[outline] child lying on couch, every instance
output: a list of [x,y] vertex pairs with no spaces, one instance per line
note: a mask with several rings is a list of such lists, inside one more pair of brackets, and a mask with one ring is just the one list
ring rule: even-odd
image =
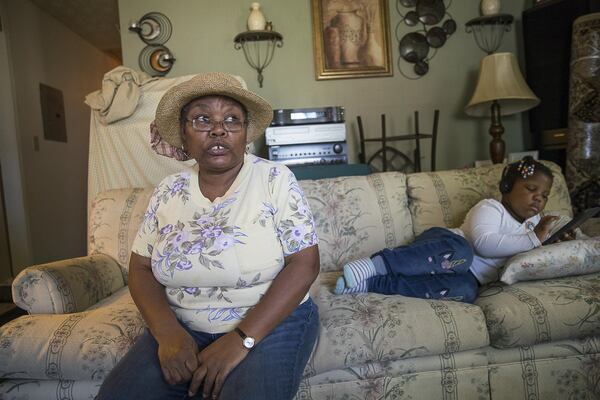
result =
[[[370,257],[350,262],[343,267],[343,274],[336,282],[335,294],[342,294],[364,292],[373,292],[383,294],[398,294],[411,297],[431,299],[446,299],[472,303],[477,296],[478,286],[498,280],[500,269],[510,256],[539,247],[547,237],[557,216],[539,216],[546,204],[553,181],[552,170],[528,156],[519,161],[507,165],[503,171],[499,186],[502,197],[500,202],[493,199],[485,199],[476,204],[467,214],[461,227],[453,229],[441,228],[431,228],[418,235],[411,244],[390,249],[384,249]],[[571,232],[562,236],[563,241],[575,238]]]

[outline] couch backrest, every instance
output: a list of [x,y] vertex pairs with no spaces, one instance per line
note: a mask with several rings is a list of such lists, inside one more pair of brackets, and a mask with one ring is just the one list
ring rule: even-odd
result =
[[[498,189],[498,185],[504,165],[500,164],[484,167],[434,172],[415,173],[407,176],[407,192],[415,236],[429,228],[436,226],[456,227],[461,225],[469,209],[482,199],[487,198],[500,199],[501,195]],[[550,197],[545,210],[547,212],[557,212],[564,215],[572,216],[571,204],[565,180],[558,166],[552,162],[542,161],[551,168],[554,174],[554,181]]]
[[[409,242],[412,238],[413,229],[406,196],[406,175],[399,173],[391,172],[366,176],[358,176],[301,181],[301,185],[309,202],[314,215],[320,244],[321,270],[327,271],[340,269],[344,262],[360,257],[368,256],[386,246],[395,246]],[[110,255],[121,265],[126,280],[131,246],[143,217],[153,189],[129,189],[110,189],[99,194],[91,205],[88,228],[88,254],[102,253]]]
[[[497,186],[502,170],[502,165],[469,169],[409,174],[395,172],[377,173],[365,176],[355,176],[299,181],[314,215],[318,237],[322,271],[338,271],[345,262],[358,258],[368,256],[385,247],[393,247],[410,242],[415,235],[430,227],[437,226],[457,227],[461,224],[468,210],[481,199],[486,197],[501,198]],[[88,220],[88,254],[105,253],[118,261],[122,268],[126,279],[131,247],[153,191],[152,188],[128,188],[108,190],[100,193],[92,203]],[[554,183],[546,210],[572,216],[571,205],[563,175],[555,164],[548,163],[555,173]]]
[[406,175],[398,172],[388,172],[368,175],[299,181],[313,213],[318,234],[321,266],[321,271],[330,271],[339,270],[344,263],[357,258],[369,256],[384,247],[392,247],[409,242],[413,237],[413,228],[406,195]]

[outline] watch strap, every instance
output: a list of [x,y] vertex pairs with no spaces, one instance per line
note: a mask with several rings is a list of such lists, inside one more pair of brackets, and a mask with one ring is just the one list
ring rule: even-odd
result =
[[234,329],[240,336],[242,340],[242,344],[245,348],[249,350],[253,348],[255,344],[255,339],[252,337],[247,336],[239,327],[234,328]]
[[239,327],[235,327],[234,330],[239,334],[242,339],[243,340],[247,338],[248,337]]

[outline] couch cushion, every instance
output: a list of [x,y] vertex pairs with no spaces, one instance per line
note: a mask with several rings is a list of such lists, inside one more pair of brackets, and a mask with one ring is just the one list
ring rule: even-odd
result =
[[351,367],[331,371],[311,377],[302,380],[295,400],[356,400],[360,399],[407,400],[434,400],[451,399],[462,400],[489,399],[485,394],[489,393],[487,357],[485,351],[474,350],[461,352],[405,359],[395,361],[370,363],[357,367]]
[[388,172],[362,176],[342,177],[317,180],[306,180],[300,182],[314,216],[319,242],[321,271],[339,270],[344,263],[361,257],[369,256],[385,247],[394,247],[412,240],[412,223],[407,204],[406,189],[406,175],[396,172]]
[[[478,202],[485,198],[501,199],[498,185],[504,165],[498,164],[493,166],[456,170],[418,173],[407,175],[409,205],[413,221],[414,232],[416,236],[427,229],[435,226],[450,227],[457,227],[461,225],[467,212]],[[564,215],[572,216],[572,212],[570,200],[564,177],[560,172],[560,168],[554,163],[544,161],[552,170],[555,176],[551,193],[546,207],[546,211],[554,211]]]
[[508,285],[521,281],[527,281],[580,275],[600,272],[600,238],[567,241],[538,247],[529,251],[518,254],[510,258],[506,263],[503,268],[500,280]]
[[321,329],[317,345],[310,362],[313,374],[318,374],[326,371],[362,365],[374,361],[382,362],[476,349],[488,345],[488,336],[484,316],[480,308],[469,304],[450,301],[440,301],[411,298],[398,295],[390,296],[370,293],[347,295],[333,295],[332,289],[339,272],[321,273],[317,284],[318,289],[311,290],[311,294],[319,306]]
[[537,281],[523,282],[508,286],[497,282],[481,292],[475,303],[483,310],[487,321],[491,345],[498,348],[507,348],[523,345],[531,345],[553,341],[581,338],[600,334],[600,290],[600,273],[581,276]]
[[153,188],[128,188],[124,189],[115,189],[101,192],[94,200],[91,206],[88,221],[88,255],[100,253],[107,254],[117,260],[123,271],[125,279],[127,279],[127,273],[132,244],[142,220],[150,198],[153,192]]
[[145,325],[129,294],[128,287],[124,288],[96,305],[97,308],[78,313],[55,315],[40,315],[22,316],[0,327],[0,376],[9,376],[13,379],[51,379],[99,381],[104,379],[106,375],[129,349],[136,339],[143,331]]

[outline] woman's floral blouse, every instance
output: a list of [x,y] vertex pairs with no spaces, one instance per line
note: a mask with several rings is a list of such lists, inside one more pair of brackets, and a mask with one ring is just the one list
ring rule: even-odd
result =
[[227,193],[211,202],[200,192],[197,171],[187,171],[166,177],[155,190],[131,250],[141,256],[150,257],[154,277],[166,287],[167,298],[178,318],[192,329],[210,333],[226,332],[232,329],[260,299],[284,265],[284,257],[316,244],[317,240],[313,218],[304,195],[292,173],[287,167],[247,154],[242,168]]

